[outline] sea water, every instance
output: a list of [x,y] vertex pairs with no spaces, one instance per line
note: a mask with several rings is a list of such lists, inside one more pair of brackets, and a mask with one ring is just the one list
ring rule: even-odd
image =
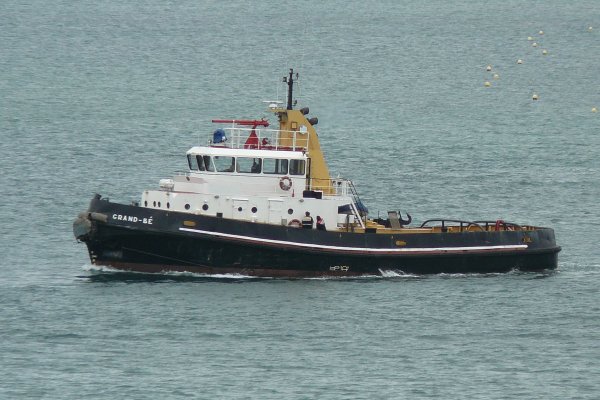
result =
[[[471,1],[291,2],[87,2],[7,1],[0,4],[0,221],[0,398],[93,399],[132,398],[382,399],[393,398],[550,399],[597,398],[600,391],[599,233],[600,163],[600,110],[600,4],[596,1]],[[84,245],[75,243],[70,225],[96,192],[127,204],[176,170],[186,169],[184,152],[212,132],[211,118],[259,118],[268,115],[263,100],[284,100],[282,78],[291,67],[301,73],[295,97],[319,119],[319,137],[333,175],[352,179],[373,217],[394,210],[411,213],[415,225],[429,218],[496,219],[554,227],[561,251],[557,272],[477,275],[404,276],[387,272],[382,278],[290,280],[183,274],[152,275],[121,273],[91,266]]]

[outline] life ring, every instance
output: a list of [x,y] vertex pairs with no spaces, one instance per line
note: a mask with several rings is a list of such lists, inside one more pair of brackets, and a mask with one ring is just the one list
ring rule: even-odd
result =
[[287,191],[292,187],[292,180],[287,176],[285,176],[281,178],[279,182],[279,185],[282,190]]
[[292,219],[288,224],[288,226],[293,227],[297,227],[297,228],[301,227],[301,221],[297,219]]

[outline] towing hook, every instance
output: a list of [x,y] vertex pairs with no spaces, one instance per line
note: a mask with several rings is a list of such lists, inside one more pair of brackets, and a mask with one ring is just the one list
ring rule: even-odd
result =
[[408,225],[412,222],[412,218],[410,214],[408,213],[406,213],[406,214],[408,218],[407,220],[402,219],[401,214],[401,212],[398,212],[399,217],[399,221],[401,225]]

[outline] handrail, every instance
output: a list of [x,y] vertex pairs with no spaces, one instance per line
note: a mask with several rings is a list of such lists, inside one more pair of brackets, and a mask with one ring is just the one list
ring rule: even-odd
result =
[[349,188],[354,200],[354,201],[358,206],[358,204],[362,204],[362,201],[361,201],[357,191],[352,181],[350,180],[348,180],[348,184]]
[[355,202],[351,202],[350,205],[353,212],[354,216],[358,219],[360,227],[363,229],[365,229],[365,225],[363,222],[359,212],[357,208],[354,203]]
[[505,231],[507,227],[511,227],[516,228],[513,230],[524,230],[522,226],[518,224],[501,220],[484,220],[480,221],[474,221],[480,224],[485,224],[486,228],[487,231],[490,225],[491,226],[502,225]]
[[[474,226],[478,227],[481,231],[486,231],[480,224],[476,222],[460,220],[446,219],[430,219],[425,221],[421,224],[420,228],[424,228],[428,223],[433,222],[441,222],[442,226],[441,224],[442,229],[447,228],[446,223],[448,222],[452,223],[459,224],[460,230],[466,229],[470,226]],[[467,225],[464,227],[463,229],[463,225]],[[450,225],[453,226],[457,226],[455,225]]]
[[[226,140],[218,143],[214,143],[209,139],[208,144],[212,146],[219,146],[238,149],[285,150],[292,151],[307,151],[309,146],[309,137],[308,132],[276,130],[270,129],[248,128],[236,127],[222,128],[225,132]],[[288,137],[281,137],[284,135]]]
[[[352,194],[350,186],[350,181],[346,179],[340,178],[315,178],[311,178],[308,186],[311,190],[316,191],[323,191],[323,192],[333,196],[347,196]],[[316,185],[315,182],[319,182]]]
[[[353,197],[353,202],[351,203],[351,207],[356,218],[359,220],[361,228],[365,229],[365,224],[363,223],[362,216],[359,209],[358,210],[358,205],[362,203],[359,196],[357,191],[351,180],[347,180],[347,184]],[[365,217],[365,223],[366,221],[366,214]]]

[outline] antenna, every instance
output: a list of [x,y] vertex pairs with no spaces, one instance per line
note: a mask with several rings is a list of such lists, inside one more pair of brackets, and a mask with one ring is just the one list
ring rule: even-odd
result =
[[[307,33],[307,19],[305,16],[304,21],[304,29],[303,36],[301,42],[301,53],[300,64],[299,69],[303,71],[304,71],[303,67],[304,67],[305,45]],[[302,100],[303,98],[303,91],[302,86],[298,80],[299,96]]]

